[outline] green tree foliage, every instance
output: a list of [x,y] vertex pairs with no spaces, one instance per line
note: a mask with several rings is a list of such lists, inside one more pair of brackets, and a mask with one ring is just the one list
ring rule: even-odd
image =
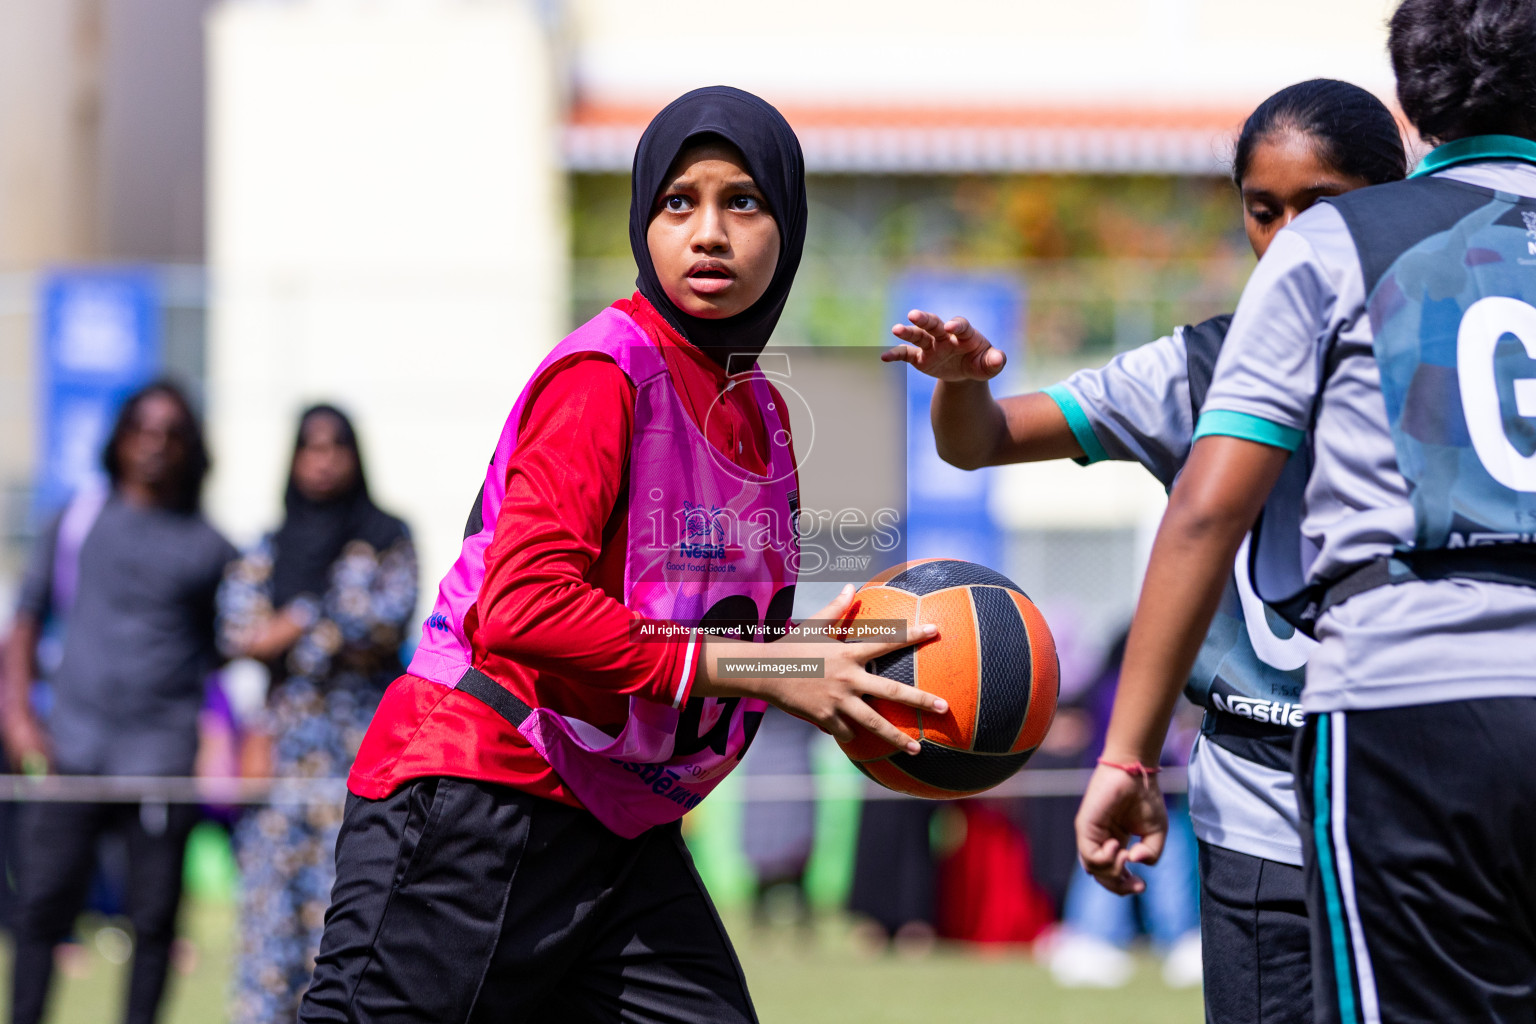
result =
[[[811,213],[805,260],[778,337],[783,342],[837,345],[885,345],[889,305],[888,284],[893,275],[915,266],[1016,273],[1029,291],[1029,313],[1025,327],[1031,359],[1084,360],[1149,340],[1173,327],[1230,308],[1252,263],[1241,229],[1237,195],[1229,182],[1215,177],[1076,175],[976,175],[972,176],[822,175],[809,179]],[[620,175],[577,175],[573,182],[574,323],[631,289],[634,275],[627,237],[628,178]]]

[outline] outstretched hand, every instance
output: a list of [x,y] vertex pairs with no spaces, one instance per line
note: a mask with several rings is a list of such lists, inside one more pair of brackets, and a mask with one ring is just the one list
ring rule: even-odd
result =
[[1168,818],[1162,795],[1154,779],[1101,764],[1091,777],[1074,822],[1080,859],[1086,871],[1108,890],[1123,896],[1145,890],[1145,881],[1128,870],[1131,863],[1155,864],[1162,853],[1168,831]]
[[882,353],[881,359],[886,362],[905,361],[926,374],[947,382],[986,381],[996,377],[1006,364],[1006,354],[994,347],[964,316],[942,321],[937,315],[921,310],[912,310],[908,315],[909,324],[896,324],[891,333],[904,342]]

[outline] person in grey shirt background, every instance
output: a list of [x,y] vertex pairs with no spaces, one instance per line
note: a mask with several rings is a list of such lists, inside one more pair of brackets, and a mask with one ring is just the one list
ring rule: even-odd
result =
[[[225,567],[238,552],[200,513],[200,491],[209,463],[198,422],[185,396],[173,385],[160,381],[126,399],[102,456],[111,488],[78,496],[39,538],[26,571],[4,669],[4,739],[14,767],[31,772],[96,775],[187,776],[194,770],[206,676],[216,665],[214,597]],[[20,817],[12,1024],[34,1024],[43,1017],[53,966],[53,947],[67,937],[88,893],[99,837],[108,830],[122,833],[128,850],[127,909],[136,941],[125,1017],[129,1024],[153,1022],[164,990],[180,895],[185,844],[198,813],[194,805],[145,803],[42,803],[25,806]],[[52,695],[46,720],[40,720],[30,701],[43,629],[50,619],[64,620],[62,655],[48,677]]]

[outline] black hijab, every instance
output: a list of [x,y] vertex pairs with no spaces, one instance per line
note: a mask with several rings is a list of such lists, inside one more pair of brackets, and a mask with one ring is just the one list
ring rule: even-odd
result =
[[[694,90],[673,101],[650,122],[638,144],[633,165],[629,239],[639,271],[637,286],[641,294],[688,340],[725,368],[732,353],[745,353],[755,358],[766,344],[782,312],[802,256],[807,218],[804,160],[797,137],[783,116],[772,106],[755,95],[731,87],[717,86]],[[656,200],[674,161],[690,142],[703,140],[718,136],[741,151],[748,171],[763,194],[780,233],[780,248],[774,275],[764,295],[748,309],[732,317],[713,320],[689,316],[670,301],[659,281],[648,250],[647,235]]]
[[275,558],[272,573],[272,604],[279,609],[301,593],[323,598],[330,586],[330,570],[345,546],[353,540],[363,540],[381,554],[405,534],[404,524],[376,507],[371,499],[353,425],[347,416],[334,406],[322,404],[310,407],[302,414],[294,450],[295,458],[303,446],[306,429],[314,417],[332,417],[338,425],[338,441],[353,452],[357,469],[352,486],[345,493],[325,502],[312,501],[300,492],[291,468],[285,492],[285,519],[274,537]]

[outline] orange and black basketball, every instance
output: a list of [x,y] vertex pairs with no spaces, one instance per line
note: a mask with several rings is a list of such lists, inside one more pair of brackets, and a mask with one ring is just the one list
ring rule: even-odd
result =
[[922,744],[919,754],[907,754],[864,730],[842,749],[865,775],[894,791],[937,799],[974,795],[998,785],[1024,765],[1044,737],[1054,717],[1059,687],[1058,663],[1053,638],[1041,613],[1020,588],[1003,575],[980,565],[952,559],[925,559],[888,569],[860,588],[846,620],[902,620],[939,625],[938,637],[870,661],[869,671],[943,697],[950,711],[940,716],[882,700],[870,701],[883,716]]

